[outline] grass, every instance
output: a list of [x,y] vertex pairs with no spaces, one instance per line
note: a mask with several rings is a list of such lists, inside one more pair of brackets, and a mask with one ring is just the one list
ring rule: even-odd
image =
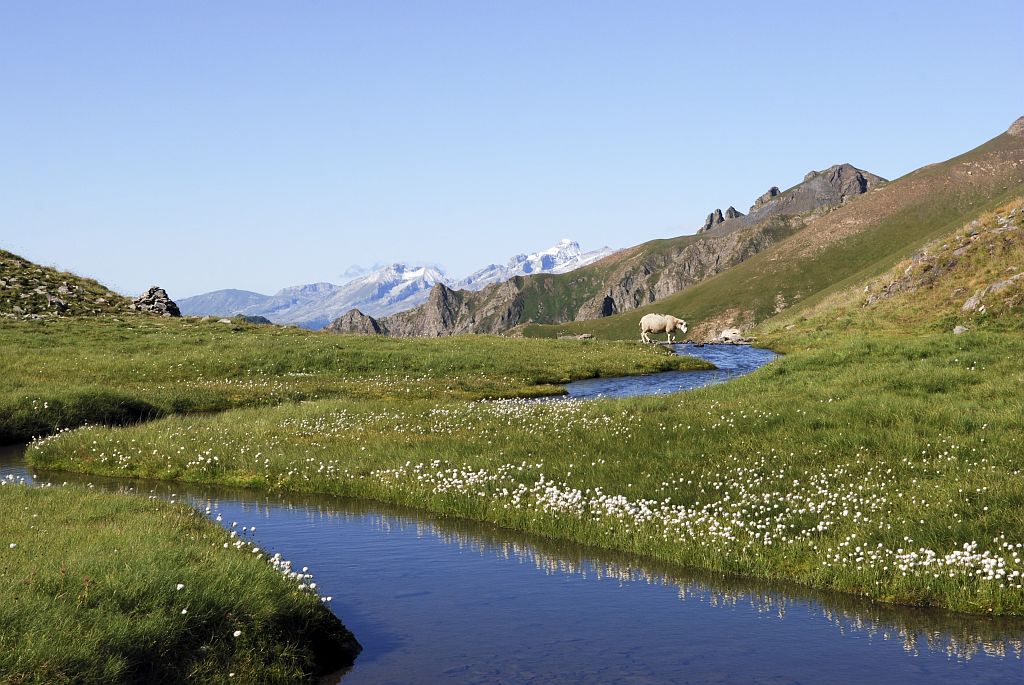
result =
[[255,682],[307,682],[317,673],[336,670],[352,660],[360,647],[318,597],[272,567],[264,554],[255,554],[248,544],[235,544],[227,532],[190,507],[135,495],[101,493],[74,486],[44,488],[7,484],[0,488],[0,663],[0,680],[6,683]]
[[281,327],[139,316],[122,321],[107,319],[71,319],[7,322],[0,329],[0,444],[16,442],[89,423],[112,425],[142,421],[177,413],[213,412],[241,406],[266,405],[330,397],[377,397],[384,393],[411,399],[444,395],[465,399],[562,393],[561,384],[575,379],[707,367],[704,361],[674,356],[659,348],[574,341],[525,341],[483,336],[443,340],[342,336]]
[[112,475],[143,476],[380,499],[691,566],[798,582],[894,602],[945,607],[962,612],[1024,614],[1019,544],[1024,540],[1024,479],[1020,466],[1024,341],[1014,334],[984,333],[903,336],[835,334],[825,346],[813,338],[790,337],[787,357],[748,377],[683,395],[596,402],[467,401],[440,396],[407,399],[384,389],[378,399],[350,398],[234,410],[213,416],[178,416],[127,428],[85,428],[33,444],[27,455],[34,466]]

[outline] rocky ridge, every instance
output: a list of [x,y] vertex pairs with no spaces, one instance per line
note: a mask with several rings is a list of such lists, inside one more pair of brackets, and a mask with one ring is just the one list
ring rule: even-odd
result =
[[717,209],[709,215],[698,233],[705,233],[713,230],[730,231],[749,227],[774,216],[803,214],[815,212],[827,212],[841,205],[852,198],[865,193],[886,183],[885,179],[845,163],[832,166],[824,170],[808,172],[801,183],[782,193],[777,186],[773,186],[756,200],[745,215],[731,207],[724,213]]
[[[501,333],[526,322],[559,323],[600,318],[639,308],[697,283],[747,259],[800,230],[818,216],[885,182],[882,178],[843,163],[820,172],[810,172],[801,183],[782,193],[776,186],[760,197],[746,216],[731,207],[713,212],[697,235],[646,244],[621,251],[559,279],[549,276],[517,277],[474,292],[453,289],[444,284],[436,284],[426,302],[415,309],[372,321],[379,333],[398,336],[439,336],[466,333]],[[330,328],[336,332],[367,333],[367,324],[357,318],[336,321]]]

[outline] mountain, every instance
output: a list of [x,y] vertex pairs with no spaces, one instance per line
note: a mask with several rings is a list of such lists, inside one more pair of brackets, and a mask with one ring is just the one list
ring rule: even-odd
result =
[[516,276],[522,276],[539,273],[565,273],[579,268],[611,254],[615,251],[608,247],[584,253],[577,242],[568,239],[564,239],[548,249],[526,255],[517,255],[511,258],[505,266],[491,264],[459,281],[455,286],[457,289],[480,290],[489,285],[506,281]]
[[[884,186],[886,180],[845,163],[820,171],[810,171],[800,183],[781,193],[776,187],[757,200],[746,216],[731,207],[723,214],[719,209],[711,215],[712,226],[693,235],[653,241],[607,255],[568,273],[519,276],[487,286],[478,291],[456,290],[440,283],[422,306],[373,322],[383,333],[400,336],[429,336],[468,333],[500,333],[526,323],[558,323],[604,318],[639,308],[713,277],[773,246],[857,197]],[[332,325],[331,330],[346,332],[345,321]],[[350,332],[365,332],[367,325],[357,325]]]
[[36,264],[12,253],[0,250],[0,319],[41,319],[65,316],[131,315],[131,300],[110,290],[96,281]]
[[271,296],[250,291],[233,289],[224,289],[210,292],[178,300],[179,308],[184,316],[232,316],[240,313],[247,308],[257,306],[270,300]]
[[[786,238],[706,280],[639,308],[595,321],[579,321],[557,325],[527,325],[520,329],[523,335],[553,337],[561,333],[588,333],[607,339],[637,339],[637,323],[644,314],[654,312],[670,313],[690,321],[690,337],[710,340],[725,328],[736,327],[745,330],[780,315],[798,320],[823,301],[852,286],[885,273],[935,239],[947,235],[979,217],[1024,196],[1024,116],[1003,133],[976,148],[954,158],[917,169],[896,180],[844,201],[841,206],[812,220]],[[706,234],[726,230],[728,222]]]
[[[278,324],[293,324],[314,329],[323,327],[349,310],[358,310],[359,314],[374,317],[392,315],[425,303],[433,286],[452,282],[444,272],[435,267],[411,266],[395,263],[361,275],[341,285],[322,282],[285,288],[270,296],[243,290],[219,290],[183,299],[177,303],[185,316],[262,316]],[[459,281],[456,287],[479,289],[521,274],[542,273],[564,273],[593,262],[611,253],[610,247],[584,253],[577,242],[566,239],[547,249],[532,254],[515,256],[504,266],[490,265]],[[360,273],[360,267],[351,267],[347,273]]]

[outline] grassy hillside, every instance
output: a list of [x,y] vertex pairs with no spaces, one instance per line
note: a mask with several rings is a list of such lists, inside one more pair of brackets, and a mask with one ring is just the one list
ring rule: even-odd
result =
[[6,484],[0,488],[0,681],[13,684],[186,682],[315,682],[314,675],[349,665],[360,647],[315,593],[302,588],[270,564],[266,553],[255,554],[250,544],[233,539],[229,533],[188,506],[126,494],[104,494],[73,486],[46,488]]
[[817,333],[827,334],[837,330],[853,330],[902,334],[921,332],[949,332],[959,325],[971,331],[1024,331],[1024,197],[980,216],[960,228],[929,243],[882,275],[821,298],[811,305],[773,317],[757,330],[760,335],[771,340]]
[[129,315],[134,313],[127,309],[131,303],[129,299],[110,290],[94,280],[39,265],[6,251],[0,250],[0,319],[51,318],[61,316]]
[[972,151],[942,163],[925,167],[848,202],[842,207],[819,218],[791,237],[706,281],[634,311],[598,320],[554,325],[528,325],[521,330],[527,337],[553,337],[560,333],[592,333],[604,339],[632,339],[638,336],[637,322],[646,312],[672,313],[689,321],[693,335],[710,337],[728,326],[750,327],[785,309],[806,307],[851,284],[882,273],[928,241],[962,226],[970,219],[1007,203],[1024,192],[1024,136],[1005,133]]

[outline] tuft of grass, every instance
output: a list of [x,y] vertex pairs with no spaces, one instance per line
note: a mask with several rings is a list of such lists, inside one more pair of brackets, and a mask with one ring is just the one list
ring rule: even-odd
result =
[[228,533],[188,506],[126,494],[101,493],[76,486],[42,488],[7,484],[0,490],[0,677],[6,683],[49,683],[216,682],[236,682],[305,682],[350,663],[360,648],[352,635],[312,592],[302,590],[248,546],[230,546]]

